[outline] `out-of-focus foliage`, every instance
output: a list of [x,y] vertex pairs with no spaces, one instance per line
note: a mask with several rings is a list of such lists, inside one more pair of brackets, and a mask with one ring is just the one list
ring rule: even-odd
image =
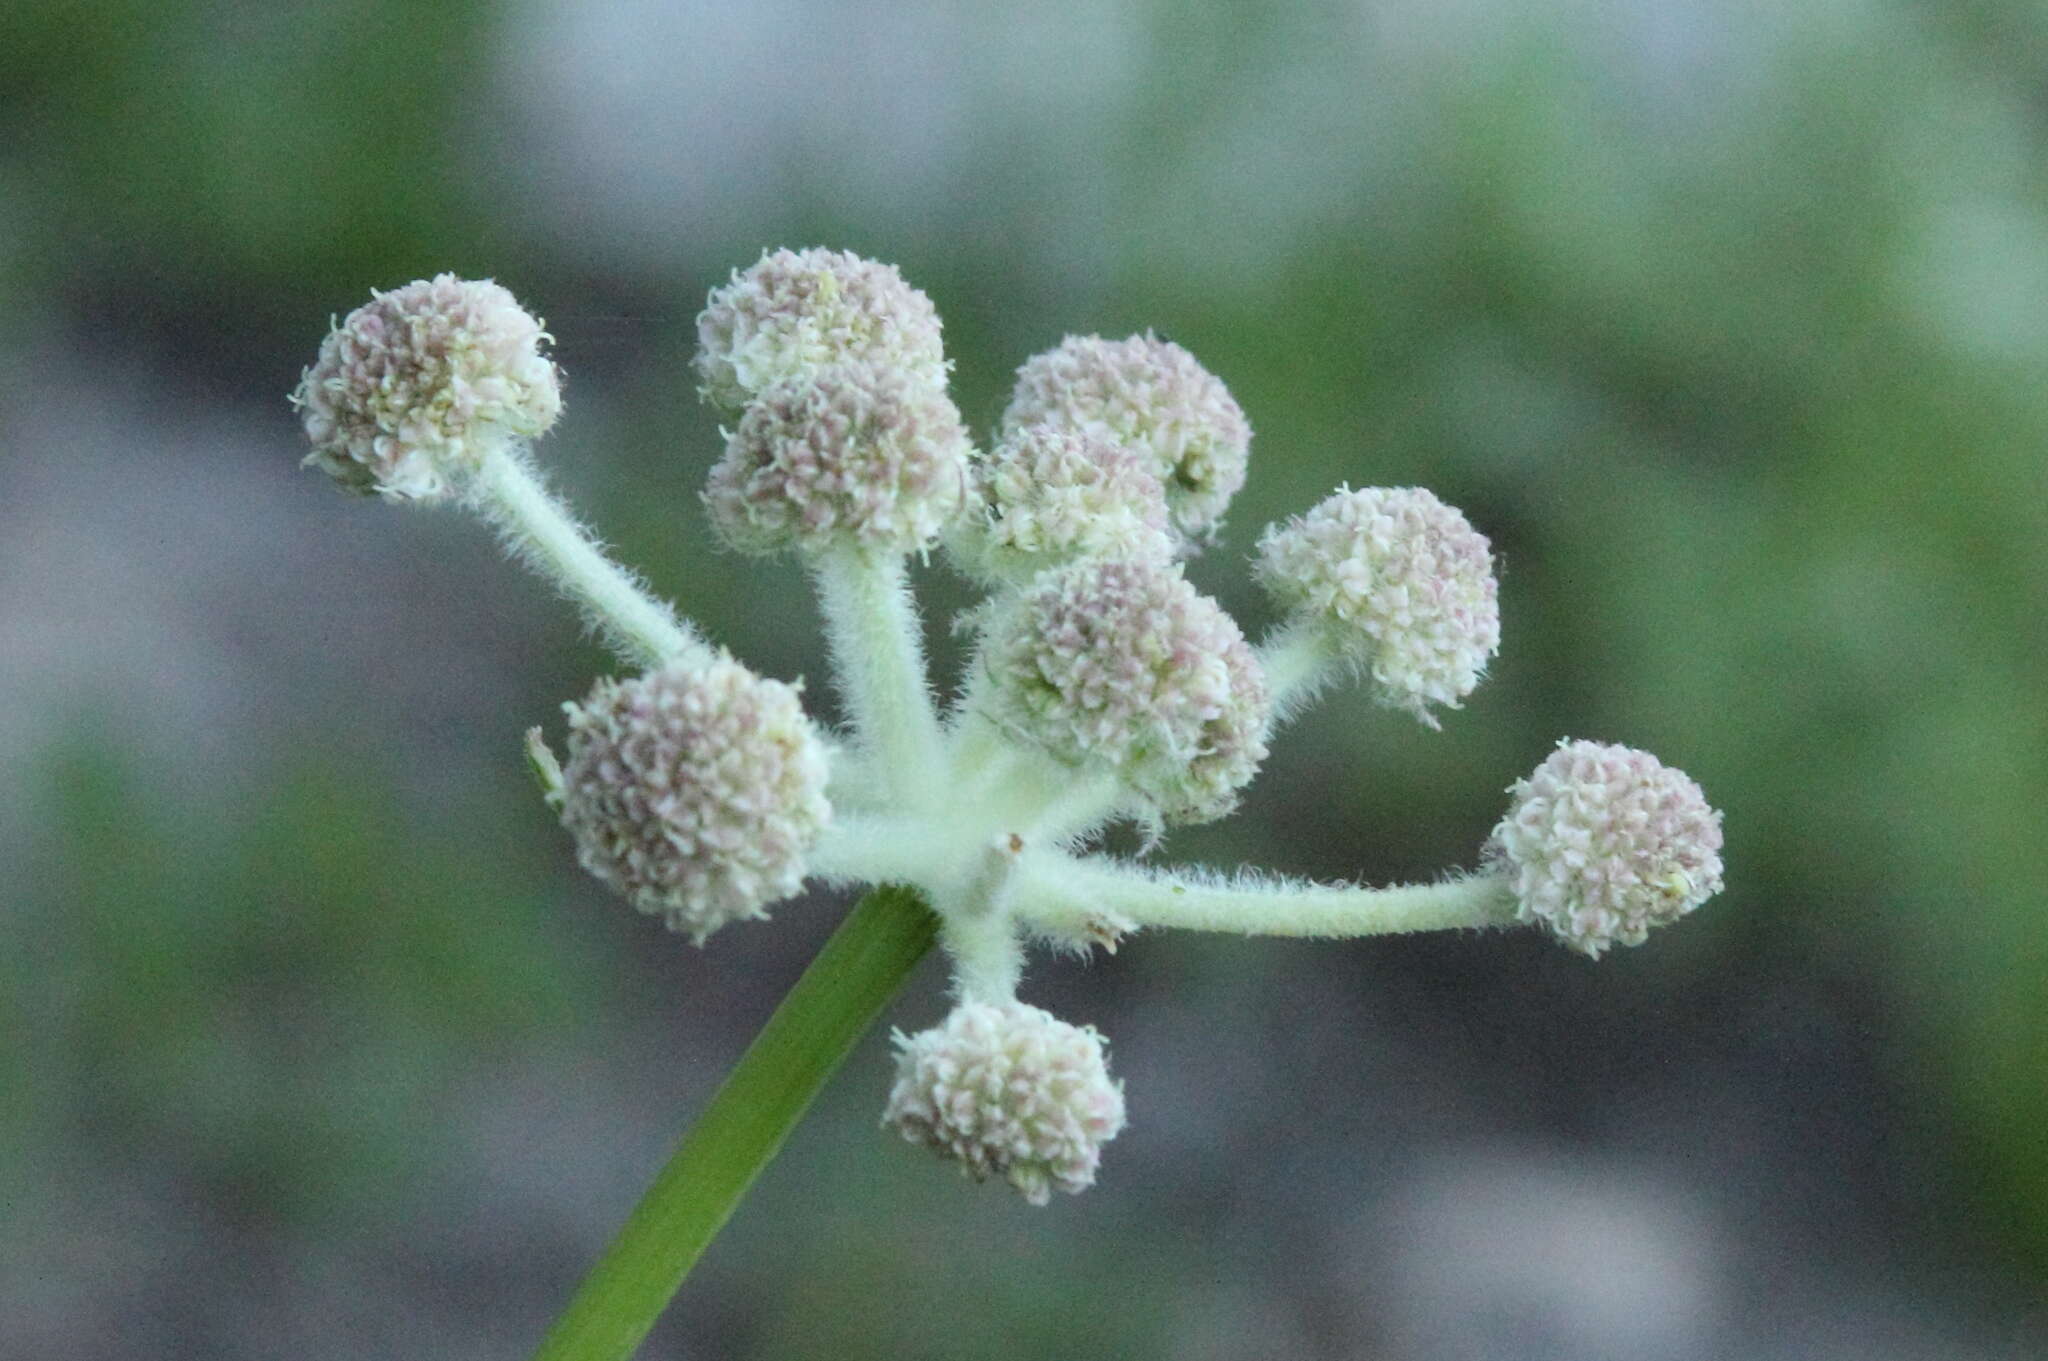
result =
[[[168,5],[112,0],[76,4],[31,2],[0,12],[0,109],[11,143],[1,162],[13,213],[27,218],[25,252],[47,292],[78,307],[176,331],[183,349],[210,349],[227,332],[283,344],[297,319],[272,310],[309,289],[338,300],[353,298],[400,260],[420,274],[432,265],[482,275],[505,253],[478,237],[496,218],[477,214],[464,189],[466,112],[479,97],[477,54],[490,39],[491,6],[466,1],[422,8],[386,0],[293,0],[256,9],[204,0]],[[462,261],[449,259],[447,242],[469,239]]]
[[[12,1097],[0,1112],[8,1145],[31,1150],[77,1145],[108,1155],[163,1162],[244,1215],[293,1221],[403,1205],[414,1174],[431,1152],[416,1140],[482,1051],[502,1057],[575,1023],[576,1002],[605,990],[588,959],[543,930],[545,862],[508,837],[489,804],[410,815],[333,753],[306,752],[281,763],[253,798],[192,810],[153,800],[113,751],[82,735],[56,750],[39,780],[46,832],[23,875],[37,890],[15,904],[4,1054]],[[51,1213],[33,1182],[9,1176],[17,1206]]]

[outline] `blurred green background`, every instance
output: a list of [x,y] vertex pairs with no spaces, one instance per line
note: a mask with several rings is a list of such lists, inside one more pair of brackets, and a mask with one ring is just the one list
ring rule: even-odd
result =
[[[623,556],[759,670],[828,687],[800,574],[715,551],[695,499],[719,440],[685,368],[704,292],[768,246],[826,244],[897,262],[945,316],[962,411],[985,431],[1020,360],[1071,332],[1168,334],[1228,381],[1259,434],[1226,540],[1191,568],[1255,633],[1267,622],[1242,560],[1260,526],[1349,483],[1431,486],[1491,536],[1502,558],[1504,644],[1491,678],[1439,735],[1343,694],[1286,734],[1239,817],[1170,842],[1169,856],[1386,882],[1470,864],[1513,779],[1566,734],[1644,745],[1697,777],[1727,816],[1729,890],[1691,921],[1598,967],[1519,935],[1317,945],[1141,937],[1107,961],[1037,964],[1026,997],[1108,1032],[1133,1115],[1090,1195],[1036,1212],[879,1134],[886,1038],[863,1046],[653,1335],[648,1357],[1977,1358],[2048,1352],[2048,10],[2016,0],[1609,0],[1183,5],[1060,0],[1023,10],[881,4],[76,3],[0,7],[0,1223],[0,1356],[510,1357],[529,1349],[696,1108],[844,906],[821,894],[694,951],[586,883],[524,775],[518,737],[611,663],[459,517],[353,502],[295,466],[303,443],[284,399],[335,313],[438,270],[498,278],[547,319],[570,377],[568,414],[542,457]],[[964,589],[935,566],[925,580],[940,657]],[[889,1018],[916,1030],[945,1006],[932,968]]]

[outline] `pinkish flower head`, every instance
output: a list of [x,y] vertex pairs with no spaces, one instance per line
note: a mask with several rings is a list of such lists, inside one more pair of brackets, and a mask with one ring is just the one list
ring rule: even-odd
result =
[[1141,558],[1087,560],[1041,575],[997,610],[986,625],[981,661],[993,715],[1070,764],[1109,767],[1172,822],[1198,823],[1226,815],[1265,757],[1270,702],[1262,671],[1234,621],[1215,602],[1197,591],[1170,560]]
[[626,681],[601,679],[582,703],[565,704],[570,726],[560,811],[586,870],[697,943],[730,920],[765,917],[765,905],[800,891],[807,851],[829,819],[826,758],[792,686],[757,676],[722,654],[708,665],[673,664]]
[[948,378],[939,318],[928,296],[907,284],[895,267],[846,253],[815,249],[770,251],[744,273],[736,271],[729,284],[712,292],[698,320],[699,347],[695,362],[706,401],[737,412],[770,386],[828,364],[862,362],[902,374],[907,379],[942,391]]
[[1076,1194],[1093,1184],[1102,1149],[1125,1125],[1122,1085],[1108,1077],[1104,1038],[1092,1029],[1070,1025],[1035,1007],[1014,1001],[999,1005],[963,1002],[937,1027],[907,1037],[897,1032],[898,1070],[882,1120],[909,1140],[953,1159],[976,1181],[1000,1174],[1033,1205],[1047,1204],[1053,1189]]
[[397,499],[432,500],[446,495],[498,439],[539,436],[553,424],[561,408],[561,373],[541,351],[548,334],[506,289],[490,281],[468,281],[445,274],[374,295],[332,330],[291,397],[314,449],[305,464],[321,468],[350,490]]
[[1332,643],[1370,676],[1382,701],[1408,710],[1434,728],[1431,703],[1455,708],[1474,687],[1500,639],[1497,588],[1488,541],[1457,511],[1424,489],[1344,488],[1302,515],[1268,529],[1260,543],[1254,572],[1276,602],[1299,617],[1321,624]]
[[1528,777],[1510,786],[1511,806],[1488,843],[1485,859],[1512,882],[1522,922],[1544,924],[1565,944],[1595,959],[1612,944],[1640,945],[1651,927],[1675,921],[1722,889],[1721,813],[1709,806],[1698,784],[1639,749],[1584,741],[1565,741]]
[[1122,556],[1171,556],[1175,545],[1168,528],[1164,492],[1147,459],[1128,449],[1074,431],[1043,425],[1014,430],[974,467],[974,502],[948,543],[956,561],[971,574],[989,583],[1022,582],[1038,571],[1082,558]]
[[789,549],[815,553],[841,544],[897,555],[928,547],[958,513],[965,501],[971,446],[954,406],[942,390],[867,363],[846,363],[794,374],[769,386],[747,407],[708,483],[704,499],[715,526],[731,545],[751,553]]
[[1005,435],[1034,425],[1051,425],[1084,433],[1134,450],[1147,459],[1164,488],[1174,523],[1192,535],[1214,526],[1245,479],[1251,431],[1244,414],[1223,384],[1180,346],[1148,334],[1111,342],[1095,336],[1068,336],[1056,349],[1030,358],[1018,371],[1014,393],[1001,421]]

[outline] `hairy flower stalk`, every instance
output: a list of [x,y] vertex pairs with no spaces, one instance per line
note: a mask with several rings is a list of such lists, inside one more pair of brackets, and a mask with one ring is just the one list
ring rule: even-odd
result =
[[712,652],[686,623],[607,556],[565,507],[549,493],[526,458],[526,440],[546,433],[561,410],[561,372],[542,350],[550,337],[504,288],[491,281],[464,281],[447,274],[379,294],[336,324],[290,398],[314,447],[304,464],[326,472],[348,491],[425,504],[457,499],[495,527],[509,552],[546,577],[579,606],[587,622],[628,661],[650,666],[678,658],[708,660]]
[[[1073,337],[1023,364],[992,449],[978,453],[949,396],[937,310],[890,266],[819,249],[771,252],[712,295],[700,319],[696,381],[729,422],[702,499],[718,537],[743,554],[794,553],[814,582],[842,719],[835,730],[806,715],[799,687],[754,675],[612,561],[538,480],[526,446],[559,411],[559,372],[541,352],[546,333],[501,287],[444,277],[380,294],[337,326],[295,394],[318,466],[352,490],[471,508],[575,601],[628,667],[568,706],[565,758],[533,732],[528,754],[586,869],[627,901],[699,943],[799,892],[806,880],[877,885],[763,1034],[542,1350],[546,1358],[624,1356],[868,1018],[935,936],[951,961],[956,1002],[948,1016],[898,1042],[883,1122],[979,1179],[999,1177],[1036,1204],[1090,1187],[1126,1112],[1100,1037],[1019,999],[1029,945],[1088,951],[1147,928],[1330,937],[1533,924],[1590,958],[1690,912],[1722,886],[1720,816],[1687,776],[1630,747],[1567,741],[1509,790],[1510,806],[1469,870],[1384,889],[1159,865],[1091,850],[1095,836],[1119,819],[1144,829],[1148,856],[1169,827],[1224,817],[1265,760],[1276,726],[1347,674],[1432,728],[1473,692],[1501,637],[1491,546],[1461,513],[1420,488],[1345,488],[1261,537],[1253,570],[1279,610],[1260,646],[1184,576],[1178,558],[1191,541],[1211,539],[1246,472],[1251,428],[1220,379],[1157,337]],[[928,671],[906,563],[937,548],[983,589],[970,668],[942,707]]]

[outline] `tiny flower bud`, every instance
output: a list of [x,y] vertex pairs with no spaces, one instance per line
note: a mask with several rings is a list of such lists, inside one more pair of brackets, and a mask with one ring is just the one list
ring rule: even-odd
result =
[[1263,674],[1235,622],[1212,600],[1196,591],[1173,562],[1156,558],[1086,560],[1040,576],[991,616],[983,642],[982,669],[991,686],[991,713],[1069,763],[1108,765],[1171,821],[1191,824],[1222,817],[1263,760],[1270,705]]
[[1488,542],[1455,510],[1424,489],[1345,488],[1283,525],[1270,526],[1260,541],[1255,573],[1275,601],[1301,618],[1320,623],[1335,646],[1370,675],[1379,697],[1436,727],[1429,704],[1455,707],[1474,687],[1499,641],[1497,589]]
[[765,917],[764,905],[800,891],[806,853],[829,819],[826,758],[792,686],[757,676],[723,654],[705,666],[677,663],[629,680],[600,679],[583,702],[564,705],[569,720],[568,757],[561,774],[561,818],[575,840],[583,868],[700,945],[713,930],[735,919]]
[[540,436],[553,424],[561,407],[560,372],[540,351],[548,337],[540,321],[522,309],[507,290],[491,281],[466,281],[446,274],[374,296],[335,327],[291,397],[315,450],[304,462],[322,469],[350,490],[397,499],[432,500],[446,495],[500,438]]
[[1487,844],[1486,859],[1513,884],[1520,921],[1545,924],[1564,944],[1595,959],[1612,944],[1641,945],[1650,928],[1677,920],[1722,888],[1721,813],[1708,805],[1699,786],[1682,772],[1637,749],[1585,741],[1565,741],[1530,776],[1510,786],[1511,806]]
[[788,548],[813,553],[844,544],[884,553],[906,553],[927,547],[958,513],[965,502],[970,446],[956,409],[942,390],[906,378],[897,371],[858,363],[827,366],[773,383],[748,406],[708,481],[704,500],[715,526],[734,548],[763,553]]
[[736,412],[772,384],[829,364],[856,361],[899,373],[930,388],[943,389],[947,378],[939,318],[928,296],[907,284],[896,268],[847,253],[816,249],[773,251],[711,295],[698,319],[699,347],[695,362],[706,401]]
[[1134,452],[1077,432],[1041,425],[1014,430],[974,467],[975,503],[948,543],[962,569],[987,582],[1024,581],[1040,570],[1086,557],[1170,556],[1175,545],[1167,529],[1165,494],[1147,459]]
[[1095,336],[1069,336],[1055,349],[1028,359],[1018,372],[1013,396],[1001,420],[1005,435],[1041,423],[1075,430],[1133,449],[1148,459],[1165,489],[1173,519],[1185,531],[1197,534],[1216,523],[1245,479],[1251,430],[1244,414],[1223,384],[1180,346],[1148,334],[1110,342]]
[[1040,1009],[1015,1001],[1000,1005],[961,1003],[940,1026],[907,1037],[897,1032],[898,1071],[881,1121],[898,1129],[905,1139],[955,1159],[977,1181],[999,1173],[1033,1205],[1046,1205],[1053,1189],[1076,1194],[1093,1184],[1102,1146],[1121,1130],[1126,1119],[1121,1085],[1107,1075],[1104,1038],[1095,1030],[1067,1024]]

